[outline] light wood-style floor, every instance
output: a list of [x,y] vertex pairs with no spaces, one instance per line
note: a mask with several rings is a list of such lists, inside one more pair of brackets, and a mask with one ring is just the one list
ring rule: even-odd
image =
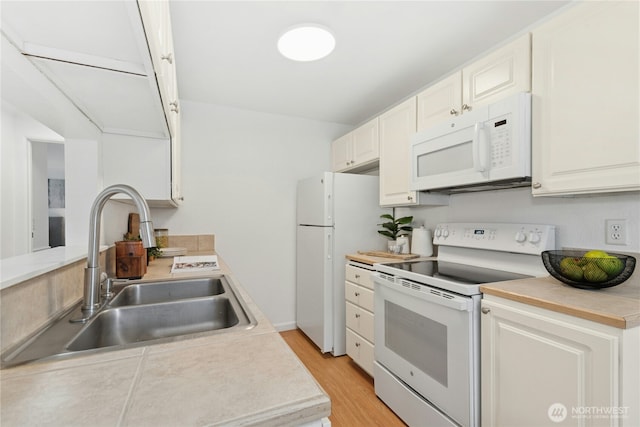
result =
[[333,427],[367,427],[378,426],[383,427],[406,426],[375,394],[374,390],[373,379],[367,374],[347,356],[334,357],[329,354],[322,355],[319,349],[299,330],[299,329],[281,332],[281,335],[329,396],[331,400],[332,413],[330,419]]

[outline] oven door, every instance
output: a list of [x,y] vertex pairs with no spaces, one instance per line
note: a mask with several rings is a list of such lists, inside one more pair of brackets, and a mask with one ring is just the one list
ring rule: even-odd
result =
[[375,357],[376,361],[457,423],[464,426],[478,425],[479,413],[479,382],[478,315],[480,296],[463,296],[380,273],[376,273],[374,277],[375,283]]

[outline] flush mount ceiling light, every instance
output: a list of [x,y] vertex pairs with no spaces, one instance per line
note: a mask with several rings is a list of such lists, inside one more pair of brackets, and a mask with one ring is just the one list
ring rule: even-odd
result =
[[313,61],[323,58],[330,54],[333,50],[335,46],[335,38],[327,28],[314,24],[304,24],[292,28],[285,32],[278,40],[278,49],[282,55],[289,59],[302,62]]

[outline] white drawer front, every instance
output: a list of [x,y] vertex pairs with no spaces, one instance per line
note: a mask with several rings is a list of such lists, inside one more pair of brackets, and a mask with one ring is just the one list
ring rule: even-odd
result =
[[354,305],[352,303],[346,302],[346,326],[351,329],[371,342],[374,343],[374,318],[373,314]]
[[366,287],[370,289],[374,288],[372,276],[372,272],[368,270],[347,264],[346,267],[346,273],[345,271],[346,280]]
[[347,355],[351,358],[370,375],[373,376],[374,352],[374,346],[351,330],[347,328],[346,333],[346,339]]
[[374,304],[374,293],[372,290],[362,287],[350,282],[345,282],[345,296],[346,300],[367,310],[373,312]]

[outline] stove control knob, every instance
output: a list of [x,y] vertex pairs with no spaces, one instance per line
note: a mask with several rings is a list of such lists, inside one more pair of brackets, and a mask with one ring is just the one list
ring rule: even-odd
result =
[[541,239],[539,234],[538,234],[531,232],[528,237],[529,241],[533,244],[535,244],[539,243]]
[[445,238],[449,236],[449,231],[446,229],[445,228],[442,232],[442,236]]
[[518,231],[515,236],[515,238],[516,242],[521,243],[523,243],[527,238],[526,234],[521,231]]
[[435,231],[435,235],[436,237],[440,237],[442,233],[440,228],[437,228]]

